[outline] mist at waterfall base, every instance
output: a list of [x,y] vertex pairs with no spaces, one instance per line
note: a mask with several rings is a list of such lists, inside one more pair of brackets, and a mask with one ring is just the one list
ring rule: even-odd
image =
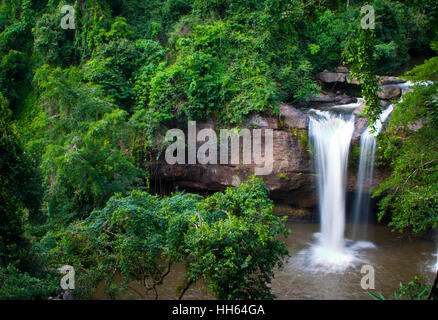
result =
[[366,236],[365,222],[369,211],[369,196],[363,196],[368,193],[372,181],[374,157],[376,145],[376,137],[388,117],[392,111],[394,106],[390,105],[381,115],[380,119],[373,128],[369,127],[361,136],[361,154],[359,163],[358,184],[358,190],[354,207],[353,239],[345,238],[346,202],[346,188],[348,157],[351,142],[355,126],[354,124],[355,118],[352,112],[364,102],[360,98],[357,103],[343,106],[336,106],[324,111],[312,109],[309,112],[309,137],[313,146],[313,151],[317,181],[321,227],[320,232],[315,234],[315,242],[309,248],[302,251],[298,255],[303,267],[311,271],[329,273],[342,273],[348,268],[360,263],[365,262],[363,253],[365,249],[372,249],[376,247],[370,242],[364,240]]

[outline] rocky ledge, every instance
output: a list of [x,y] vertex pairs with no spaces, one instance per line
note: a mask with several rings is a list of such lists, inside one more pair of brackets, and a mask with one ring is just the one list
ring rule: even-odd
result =
[[[339,67],[332,71],[325,70],[318,74],[318,79],[322,82],[326,84],[337,84],[335,83],[354,85],[358,85],[359,81],[355,78],[351,78],[349,71],[346,67]],[[391,100],[400,98],[402,93],[400,88],[395,85],[400,84],[406,81],[393,76],[377,76],[377,77],[380,81],[382,91],[378,94],[381,99],[386,100]],[[319,100],[330,100],[332,101],[323,101],[326,102],[341,102],[339,101],[329,99],[335,97],[339,97],[339,99],[344,99],[347,97],[340,97],[338,95],[328,94],[324,91],[320,96],[311,98],[311,101],[319,102]]]
[[[247,127],[252,129],[273,129],[273,169],[270,175],[261,176],[271,192],[271,198],[282,201],[293,208],[311,212],[317,206],[315,174],[308,145],[307,115],[293,106],[282,104],[280,108],[280,114],[278,118],[258,116],[253,116],[249,121]],[[255,164],[243,165],[220,164],[210,165],[200,164],[170,165],[162,161],[151,165],[152,178],[158,180],[193,191],[206,192],[222,191],[229,186],[236,186],[247,179],[249,175],[254,174]],[[367,119],[358,117],[353,139],[353,144],[358,144],[360,135],[367,125]],[[354,191],[356,184],[357,167],[351,167],[348,176],[348,191]],[[198,126],[198,130],[205,128],[219,129],[212,123],[207,123]],[[376,172],[375,184],[385,177],[384,173]]]

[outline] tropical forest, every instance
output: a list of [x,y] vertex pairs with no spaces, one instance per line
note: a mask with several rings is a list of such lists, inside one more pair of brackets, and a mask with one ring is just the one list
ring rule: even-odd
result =
[[0,300],[438,300],[438,1],[432,0],[0,0]]

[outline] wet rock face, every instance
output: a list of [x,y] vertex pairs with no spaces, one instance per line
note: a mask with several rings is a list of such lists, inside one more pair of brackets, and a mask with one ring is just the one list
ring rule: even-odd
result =
[[[272,172],[268,175],[260,176],[264,181],[271,192],[272,199],[283,199],[297,206],[312,207],[315,202],[313,169],[308,149],[307,128],[307,115],[290,105],[280,105],[280,114],[278,118],[271,117],[253,116],[248,122],[247,127],[252,129],[273,129],[273,165]],[[237,165],[229,164],[183,164],[169,165],[163,160],[151,165],[152,179],[159,179],[193,191],[210,192],[221,191],[230,186],[237,186],[253,174],[256,167],[253,160],[251,164],[241,164]],[[213,127],[211,123],[198,125],[198,130],[205,127]],[[264,130],[262,130],[262,151],[264,148]],[[215,128],[217,132],[221,128]],[[229,155],[231,150],[229,145]],[[241,143],[240,152],[242,147]]]
[[388,85],[386,85],[382,87],[382,91],[378,92],[378,96],[382,99],[387,100],[399,99],[401,95],[401,90],[399,87]]
[[[344,67],[339,67],[332,71],[325,70],[318,74],[318,79],[323,82],[328,84],[339,83],[359,84],[359,81],[355,78],[351,78],[350,74],[348,69]],[[405,81],[393,76],[381,76],[377,75],[377,77],[380,81],[383,86],[387,85],[391,85],[403,83]]]
[[280,107],[280,116],[283,120],[286,127],[291,128],[302,129],[307,130],[307,116],[301,111],[292,106],[284,104],[282,104],[278,107]]

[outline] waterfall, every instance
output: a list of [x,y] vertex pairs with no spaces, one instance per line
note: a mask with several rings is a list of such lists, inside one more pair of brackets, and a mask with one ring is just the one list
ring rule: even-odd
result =
[[356,194],[353,209],[353,230],[352,235],[353,239],[362,239],[366,238],[368,217],[369,217],[370,205],[370,198],[369,191],[372,184],[376,143],[377,143],[376,138],[382,128],[384,123],[393,110],[394,105],[392,103],[388,108],[383,111],[373,129],[372,127],[368,127],[362,134],[360,138],[360,155]]
[[435,268],[438,273],[438,251],[437,249],[436,258],[437,256],[436,264]]
[[400,84],[392,85],[393,86],[400,88],[402,92],[402,95],[409,91],[415,84],[415,83],[411,81],[408,81]]
[[319,206],[321,221],[321,231],[318,245],[314,248],[312,256],[315,264],[324,265],[328,265],[335,269],[344,268],[355,258],[346,250],[344,238],[345,220],[345,207],[346,173],[349,149],[354,129],[354,116],[350,114],[341,114],[328,111],[311,110],[309,122],[309,135],[313,145],[319,197]]
[[436,253],[432,255],[436,257],[435,261],[433,261],[431,266],[430,267],[430,271],[436,273],[434,272],[438,272],[438,244],[437,246]]
[[[363,100],[359,98],[357,103],[327,107],[324,111],[312,109],[308,112],[309,116],[309,138],[313,146],[313,150],[319,200],[319,210],[321,221],[320,233],[316,233],[317,241],[308,250],[304,250],[300,253],[300,257],[306,257],[305,264],[308,269],[320,272],[341,272],[359,261],[363,261],[359,250],[375,248],[372,243],[364,241],[354,242],[350,239],[345,239],[346,176],[349,150],[354,130],[354,110],[363,104]],[[369,190],[372,183],[374,158],[376,147],[376,137],[381,130],[385,121],[392,112],[394,105],[392,104],[383,111],[378,121],[371,127],[367,128],[360,138],[360,157],[357,187],[357,193],[354,205],[354,217],[355,221],[353,229],[354,239],[363,238],[366,233],[366,223],[359,228],[360,221],[367,220],[369,209]],[[404,95],[415,84],[411,82],[394,85],[399,87]]]
[[438,272],[438,248],[437,246],[437,250],[435,255],[436,257],[435,266],[434,264],[431,268],[431,272]]

